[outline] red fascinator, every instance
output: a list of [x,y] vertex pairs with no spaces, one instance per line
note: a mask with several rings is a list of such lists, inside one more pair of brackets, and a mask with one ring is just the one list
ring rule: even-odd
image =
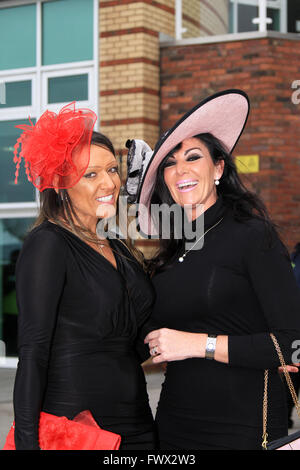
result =
[[[30,125],[21,125],[15,126],[23,130],[14,147],[14,161],[16,165],[15,184],[17,183],[21,159],[24,158],[27,178],[40,192],[47,188],[66,189],[75,185],[85,172],[90,160],[90,146],[93,129],[97,118],[96,114],[90,109],[81,109],[75,110],[75,101],[62,108],[58,114],[46,110],[34,126],[29,117]],[[19,144],[21,148],[18,156]]]

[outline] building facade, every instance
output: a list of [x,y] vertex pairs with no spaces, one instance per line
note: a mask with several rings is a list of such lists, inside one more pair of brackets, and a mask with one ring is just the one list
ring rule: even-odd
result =
[[[161,133],[171,127],[180,116],[207,95],[226,88],[242,88],[250,95],[252,110],[248,125],[235,153],[245,184],[262,196],[275,220],[284,230],[283,236],[290,250],[300,239],[300,192],[299,188],[300,166],[299,146],[300,90],[300,9],[298,0],[4,0],[0,4],[0,232],[0,367],[16,366],[16,337],[17,309],[15,295],[15,263],[27,230],[33,223],[38,210],[38,194],[25,178],[25,171],[20,172],[19,184],[14,186],[13,148],[20,131],[14,126],[28,122],[28,115],[34,123],[46,109],[56,111],[71,101],[92,109],[99,115],[96,128],[111,138],[117,150],[123,177],[126,173],[126,156],[125,143],[128,138],[143,139],[153,146]],[[139,240],[135,243],[147,254],[151,253],[155,242]]]

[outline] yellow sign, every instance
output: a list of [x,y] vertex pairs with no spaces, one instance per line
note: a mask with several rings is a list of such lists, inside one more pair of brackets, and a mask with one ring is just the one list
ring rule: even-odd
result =
[[235,158],[235,162],[237,169],[238,173],[254,173],[259,172],[259,155],[244,155],[242,156],[238,156]]

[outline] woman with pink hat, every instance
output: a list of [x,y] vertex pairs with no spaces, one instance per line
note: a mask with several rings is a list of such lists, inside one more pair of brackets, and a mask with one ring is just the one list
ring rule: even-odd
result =
[[[156,419],[161,449],[245,450],[266,447],[266,442],[287,435],[287,418],[285,392],[278,370],[281,363],[277,354],[270,333],[275,334],[286,362],[291,364],[294,341],[300,339],[299,292],[293,274],[288,254],[261,200],[247,189],[240,180],[231,154],[244,129],[249,113],[249,99],[241,90],[227,90],[209,97],[190,111],[168,131],[158,143],[153,153],[146,149],[141,160],[136,150],[137,146],[133,141],[129,153],[129,169],[140,159],[139,172],[128,173],[127,192],[134,198],[134,182],[136,183],[139,227],[144,235],[160,237],[158,254],[148,263],[156,293],[156,301],[145,341],[155,364],[168,362],[157,411]],[[194,238],[187,237],[183,229],[181,237],[175,236],[177,225],[169,218],[170,234],[167,238],[163,236],[166,221],[152,215],[152,205],[163,205],[174,208],[181,208],[181,222],[194,233]],[[197,224],[204,229],[197,232]]]

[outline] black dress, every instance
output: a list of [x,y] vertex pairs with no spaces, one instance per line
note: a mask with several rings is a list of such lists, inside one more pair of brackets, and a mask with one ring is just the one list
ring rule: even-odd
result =
[[121,449],[153,449],[155,444],[154,425],[139,355],[139,330],[150,314],[154,298],[152,285],[140,266],[120,240],[108,240],[116,256],[117,269],[105,258],[69,231],[49,222],[45,222],[30,233],[25,241],[17,263],[17,300],[19,312],[19,361],[14,388],[15,440],[17,449],[38,449],[38,418],[41,411],[71,419],[83,410],[90,410],[94,418],[102,428],[120,434],[122,438]]
[[269,368],[269,414],[268,425],[269,441],[287,435],[287,416],[285,391],[277,369],[280,364],[268,331],[275,334],[282,349],[287,363],[291,363],[293,341],[300,338],[300,296],[293,274],[290,261],[286,255],[283,246],[272,230],[271,235],[271,247],[267,249],[268,242],[263,222],[255,218],[241,224],[235,220],[230,210],[225,207],[221,198],[204,213],[205,231],[223,217],[221,223],[206,235],[203,248],[188,253],[183,263],[176,261],[168,268],[152,277],[156,293],[156,300],[149,330],[163,327],[183,331],[229,336],[229,364],[198,358],[187,359],[168,363],[156,416],[161,449],[261,449],[264,369]]

